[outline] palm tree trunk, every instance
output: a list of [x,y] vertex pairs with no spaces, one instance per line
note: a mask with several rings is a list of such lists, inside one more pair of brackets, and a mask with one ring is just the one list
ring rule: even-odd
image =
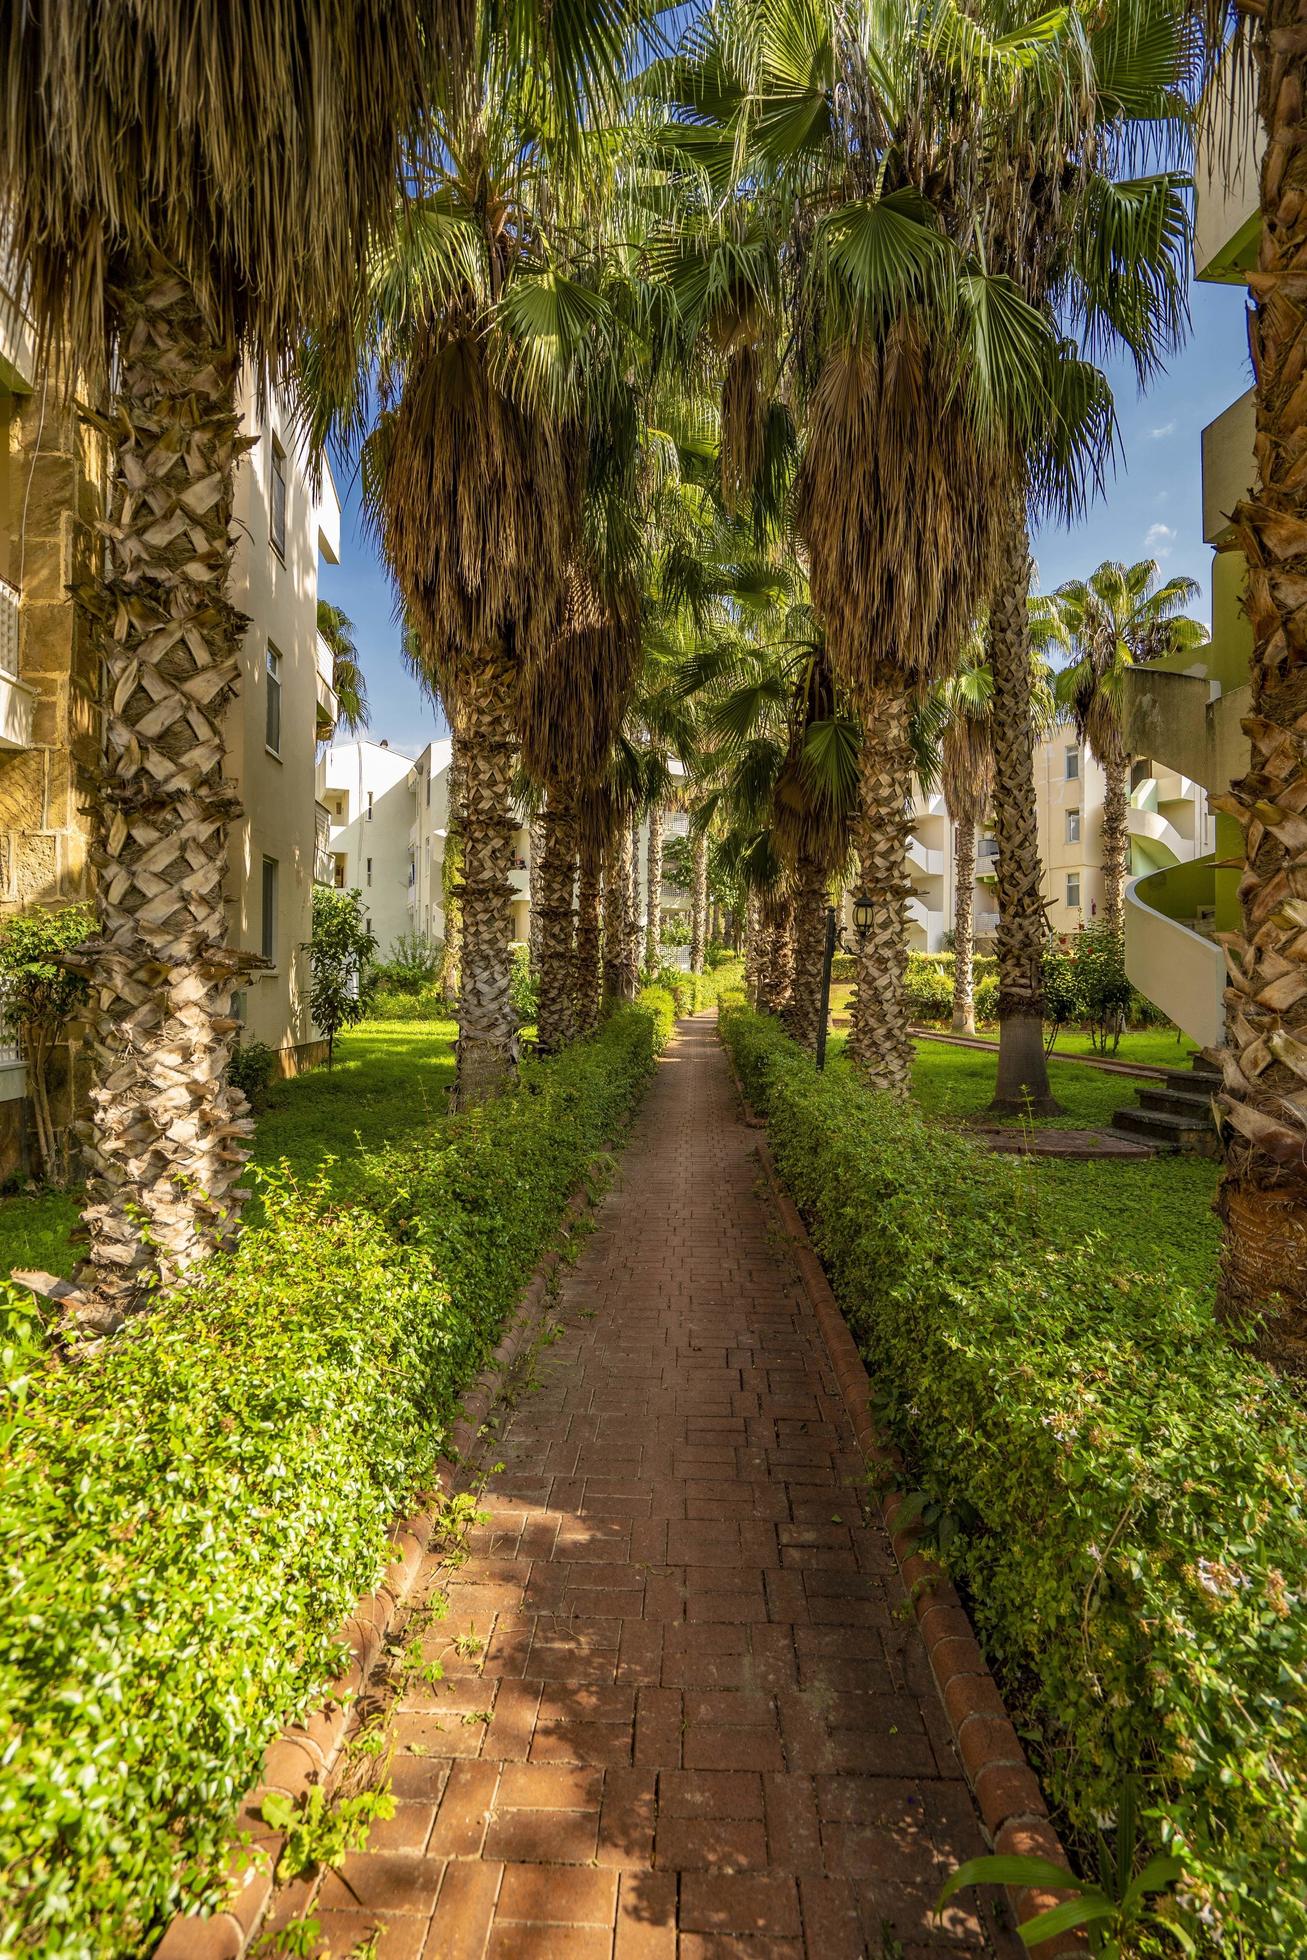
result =
[[656,972],[660,961],[661,937],[661,901],[664,816],[661,805],[655,802],[650,808],[647,856],[645,952],[645,965],[651,973]]
[[448,1007],[456,1009],[461,979],[462,949],[462,913],[461,880],[463,864],[463,789],[465,742],[458,725],[458,716],[451,716],[451,756],[449,769],[447,826],[441,873],[442,907],[444,923],[444,942],[441,973],[441,989]]
[[1104,914],[1107,925],[1117,934],[1124,929],[1124,897],[1129,868],[1128,793],[1129,759],[1123,754],[1104,759],[1105,787],[1102,826],[1102,846],[1104,869]]
[[955,822],[954,830],[955,896],[953,1031],[974,1035],[975,1031],[974,996],[974,889],[976,854],[976,824],[969,816],[968,820]]
[[808,857],[799,857],[794,905],[794,940],[792,989],[783,1017],[789,1034],[811,1052],[816,1050],[822,1010],[822,990],[827,914],[826,880],[820,865]]
[[88,1166],[88,1254],[79,1277],[117,1316],[236,1236],[245,1193],[238,1187],[252,1125],[244,1095],[226,1079],[236,1021],[231,1012],[234,982],[253,961],[229,946],[224,899],[229,827],[241,808],[224,776],[223,716],[238,682],[237,646],[247,623],[226,598],[234,543],[231,525],[234,468],[243,447],[235,404],[239,354],[233,345],[217,345],[181,281],[160,261],[139,260],[123,302],[122,363],[110,436],[114,453],[104,579],[88,599],[104,611],[105,736],[92,856],[98,873],[98,938],[87,950],[92,996],[90,1120],[83,1128]]
[[641,920],[640,827],[639,816],[632,816],[630,828],[630,897],[628,915],[628,934],[629,942],[627,958],[633,980],[632,998],[638,989],[643,939]]
[[555,1053],[571,1039],[574,1031],[573,986],[575,953],[573,896],[576,877],[576,831],[574,805],[564,791],[551,790],[540,826],[541,834],[537,904],[533,906],[533,922],[538,914],[539,1003],[536,1028],[541,1052]]
[[463,940],[455,1082],[451,1106],[462,1110],[498,1095],[514,1081],[518,1054],[517,1022],[511,999],[512,881],[515,825],[511,802],[516,747],[512,715],[515,675],[512,659],[502,646],[487,649],[478,665],[468,662],[468,677],[460,707],[465,738],[463,830],[464,858],[462,886]]
[[579,848],[575,948],[574,1017],[575,1032],[579,1036],[592,1033],[599,1023],[601,1007],[601,917],[602,853],[592,838],[582,837]]
[[1242,824],[1246,862],[1240,886],[1242,931],[1227,941],[1226,1036],[1221,1097],[1226,1162],[1217,1206],[1225,1226],[1217,1311],[1235,1327],[1249,1326],[1254,1351],[1288,1375],[1307,1376],[1307,1113],[1303,1100],[1307,1047],[1307,978],[1302,949],[1301,896],[1307,889],[1307,754],[1307,540],[1301,470],[1303,439],[1302,378],[1307,332],[1300,287],[1307,250],[1307,129],[1301,108],[1307,89],[1307,0],[1268,0],[1262,20],[1251,27],[1259,68],[1259,107],[1268,138],[1261,176],[1262,227],[1257,270],[1247,276],[1255,307],[1250,332],[1256,387],[1257,494],[1234,511],[1238,540],[1248,564],[1246,609],[1253,631],[1248,773],[1214,804]]
[[528,827],[529,849],[528,892],[528,956],[530,973],[536,976],[540,975],[542,950],[540,911],[541,901],[541,868],[544,851],[544,819],[539,815],[531,819]]
[[691,926],[691,972],[701,974],[704,968],[708,889],[707,878],[707,836],[699,832],[693,837],[693,876]]
[[744,985],[748,1003],[755,1011],[760,1005],[759,978],[763,962],[763,927],[761,904],[758,894],[751,889],[747,894],[746,907]]
[[909,885],[906,865],[912,761],[907,690],[901,677],[891,672],[872,691],[863,716],[864,733],[860,761],[860,807],[855,826],[855,839],[861,866],[862,890],[872,902],[872,925],[855,952],[857,987],[853,1000],[848,1052],[872,1087],[902,1097],[908,1093],[913,1055],[905,987]]
[[1030,560],[1024,501],[1016,498],[1006,521],[990,611],[989,650],[993,676],[994,826],[999,847],[997,868],[1000,1047],[993,1110],[1002,1113],[1057,1114],[1060,1109],[1050,1091],[1043,1039],[1043,952],[1047,931],[1038,840],[1031,713],[1031,665],[1028,617]]
[[769,1012],[779,1015],[783,1013],[791,998],[794,966],[794,902],[792,894],[786,891],[765,902],[765,909],[770,915],[770,928],[767,951],[767,963],[763,980],[765,1006]]
[[630,832],[625,820],[618,820],[606,853],[604,891],[604,1000],[609,1007],[634,998],[635,988],[629,965],[630,853]]

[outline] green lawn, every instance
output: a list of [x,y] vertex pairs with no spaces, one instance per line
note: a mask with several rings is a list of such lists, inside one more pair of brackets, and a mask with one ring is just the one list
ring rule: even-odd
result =
[[[1102,1232],[1133,1263],[1146,1272],[1164,1267],[1199,1292],[1209,1292],[1214,1282],[1220,1228],[1212,1211],[1219,1174],[1219,1164],[1203,1158],[1160,1156],[1149,1160],[1059,1161],[1031,1156],[1027,1170],[1040,1189],[1056,1193],[1056,1216],[1070,1243]],[[996,1056],[991,1052],[925,1041],[918,1042],[912,1085],[914,1098],[928,1114],[958,1128],[997,1121],[983,1113],[993,1089]],[[1099,1128],[1108,1124],[1115,1109],[1134,1100],[1134,1084],[1127,1078],[1057,1060],[1056,1051],[1050,1063],[1050,1084],[1067,1113],[1034,1127]],[[833,1060],[843,1051],[846,1037],[834,1035],[827,1051]],[[1157,1041],[1157,1031],[1143,1031],[1139,1039]]]
[[[276,1084],[257,1122],[253,1155],[255,1164],[267,1166],[285,1159],[298,1179],[307,1180],[335,1158],[328,1174],[333,1189],[347,1195],[358,1153],[404,1138],[443,1117],[453,1073],[454,1022],[432,1021],[397,1023],[370,1022],[338,1040],[336,1065]],[[78,1195],[51,1193],[0,1200],[0,1274],[17,1266],[68,1274],[76,1262],[76,1248],[71,1239],[81,1205]],[[257,1199],[246,1217],[257,1228]]]

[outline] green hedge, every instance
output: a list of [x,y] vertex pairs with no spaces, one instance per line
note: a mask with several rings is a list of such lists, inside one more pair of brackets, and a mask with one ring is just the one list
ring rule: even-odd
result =
[[768,1116],[777,1163],[803,1213],[875,1379],[880,1411],[912,1468],[937,1544],[971,1600],[979,1636],[1036,1751],[1046,1787],[1086,1843],[1098,1818],[1113,1814],[1127,1773],[1142,1772],[1155,1825],[1185,1864],[1186,1925],[1207,1952],[1284,1957],[1307,1953],[1307,1517],[1307,1414],[1267,1372],[1232,1351],[1204,1308],[1164,1273],[1131,1270],[1106,1237],[1070,1244],[1030,1167],[989,1154],[866,1089],[841,1065],[821,1076],[770,1019],[729,1007],[722,1026],[751,1099]]
[[390,1518],[429,1481],[465,1383],[485,1359],[591,1160],[627,1119],[671,1025],[671,1000],[653,990],[555,1061],[526,1065],[521,1093],[433,1127],[427,1137],[366,1159],[356,1198],[345,1206],[276,1174],[261,1179],[266,1222],[79,1367],[51,1371],[30,1321],[30,1298],[10,1292],[0,1304],[4,1383],[0,1485],[0,1872],[0,1953],[117,1957],[145,1950],[178,1904],[210,1901],[226,1823],[282,1721],[311,1705],[332,1672],[333,1634],[358,1594],[377,1582]]
[[677,1016],[696,1013],[717,1005],[723,993],[738,988],[742,979],[743,961],[737,958],[729,958],[719,962],[716,967],[697,975],[668,966],[660,967],[655,983],[674,996]]
[[454,1017],[454,1011],[441,991],[434,988],[415,994],[380,989],[368,1004],[368,1019],[388,1023],[403,1023],[425,1021],[451,1021]]

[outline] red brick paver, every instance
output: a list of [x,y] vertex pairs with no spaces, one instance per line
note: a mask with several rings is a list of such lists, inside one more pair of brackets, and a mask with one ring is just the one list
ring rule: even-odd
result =
[[[396,1817],[322,1886],[318,1911],[329,1952],[344,1956],[372,1926],[384,1927],[377,1954],[436,1960],[782,1960],[1018,1952],[966,1898],[935,1921],[930,1908],[948,1871],[986,1846],[884,1530],[875,1515],[822,1336],[767,1207],[711,1022],[684,1024],[662,1064],[585,1251],[561,1289],[559,1340],[543,1351],[503,1435],[468,1562],[450,1572],[431,1559],[416,1594],[448,1592],[449,1616],[422,1637],[446,1658],[446,1680],[410,1689],[396,1718]],[[461,1632],[485,1643],[460,1659],[448,1649]]]

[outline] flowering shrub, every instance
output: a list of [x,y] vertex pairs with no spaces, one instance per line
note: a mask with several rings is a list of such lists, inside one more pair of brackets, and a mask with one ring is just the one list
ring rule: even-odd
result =
[[334,1632],[360,1592],[374,1587],[386,1559],[386,1525],[430,1480],[465,1384],[483,1362],[588,1166],[629,1116],[671,1022],[671,1000],[653,990],[555,1061],[526,1065],[522,1093],[432,1126],[428,1134],[365,1160],[351,1203],[334,1202],[324,1184],[298,1189],[284,1171],[260,1178],[265,1221],[78,1367],[50,1368],[30,1294],[0,1293],[0,1546],[0,1953],[105,1960],[148,1952],[178,1905],[212,1904],[227,1823],[279,1726],[320,1699],[334,1666]]
[[1138,1270],[1105,1238],[1071,1241],[1028,1166],[991,1155],[887,1098],[873,1096],[841,1065],[820,1076],[773,1020],[729,1006],[721,1025],[750,1099],[768,1117],[777,1163],[805,1218],[875,1381],[880,1417],[903,1451],[936,1526],[938,1550],[970,1598],[977,1632],[1037,1758],[1046,1788],[1081,1843],[1113,1809],[1130,1774],[1142,1776],[1152,1828],[1185,1869],[1180,1892],[1185,1928],[1210,1954],[1290,1957],[1307,1951],[1307,1414],[1268,1372],[1231,1350],[1203,1306],[1166,1272]]

